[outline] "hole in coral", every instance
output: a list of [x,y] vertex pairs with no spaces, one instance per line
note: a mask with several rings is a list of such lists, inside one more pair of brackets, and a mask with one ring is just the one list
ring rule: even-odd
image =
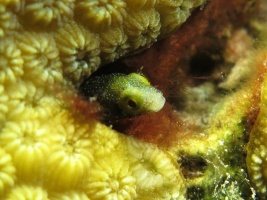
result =
[[79,63],[79,61],[84,61],[85,62],[89,60],[90,60],[90,55],[89,57],[88,52],[84,49],[77,49],[76,52],[77,50],[76,59]]
[[90,77],[93,76],[97,76],[105,74],[117,73],[121,73],[128,74],[132,72],[137,72],[138,70],[136,68],[130,67],[127,65],[119,61],[115,61],[115,62],[108,64],[104,65],[97,70],[93,73],[92,73]]
[[210,76],[211,75],[213,71],[215,66],[215,62],[211,56],[207,53],[200,53],[196,54],[191,58],[190,65],[189,73],[193,76],[200,77]]
[[206,170],[207,166],[207,162],[202,158],[201,157],[193,156],[182,155],[181,158],[181,166],[182,172],[185,178],[187,179],[191,179],[199,177],[203,175]]

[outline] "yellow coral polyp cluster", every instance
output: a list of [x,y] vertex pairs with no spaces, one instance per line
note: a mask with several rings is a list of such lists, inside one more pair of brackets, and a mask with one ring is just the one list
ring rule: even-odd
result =
[[49,137],[49,132],[45,129],[40,126],[40,121],[25,121],[23,122],[8,122],[3,129],[0,138],[0,144],[3,149],[12,156],[14,165],[16,168],[16,173],[18,177],[25,180],[29,180],[34,182],[41,178],[41,175],[44,169],[44,164],[46,159],[50,152],[49,145],[50,142]]
[[16,173],[16,169],[14,165],[13,166],[12,157],[8,154],[6,153],[4,149],[0,148],[0,178],[1,176],[0,183],[0,197],[6,191],[12,187],[15,183]]
[[84,190],[91,199],[95,200],[100,199],[98,200],[107,199],[122,199],[129,200],[133,199],[137,196],[136,187],[136,179],[133,175],[129,163],[120,153],[116,154],[106,155],[97,161],[93,164],[92,168],[89,172],[90,179],[86,181],[84,186]]
[[87,30],[83,27],[75,23],[71,23],[64,26],[66,27],[58,29],[55,34],[55,39],[61,55],[60,55],[64,66],[63,70],[64,76],[68,77],[74,81],[79,82],[90,75],[94,71],[97,69],[100,63],[99,37],[95,34]]
[[132,49],[137,49],[144,46],[152,44],[156,41],[160,33],[160,27],[161,29],[159,13],[155,12],[155,9],[150,9],[148,10],[142,10],[133,12],[133,13],[129,12],[129,14],[125,23],[124,31],[128,36],[130,42],[129,42]]
[[17,186],[12,189],[6,198],[6,200],[13,200],[30,199],[35,199],[46,200],[50,200],[46,191],[42,188],[38,186],[24,185],[20,185],[22,186]]
[[[65,110],[58,112],[52,120],[43,121],[33,120],[13,122],[6,123],[0,136],[0,140],[1,154],[3,158],[0,162],[0,173],[5,174],[3,182],[6,189],[2,189],[3,199],[18,198],[28,192],[30,196],[41,195],[52,199],[56,196],[76,195],[83,199],[141,199],[145,196],[149,196],[151,192],[156,194],[156,190],[163,189],[159,194],[157,190],[157,195],[165,200],[165,195],[174,193],[178,199],[182,198],[185,191],[184,185],[184,181],[180,174],[179,169],[169,156],[160,150],[155,146],[148,144],[144,144],[132,138],[126,138],[121,136],[107,127],[96,122],[92,122],[85,124],[73,119],[72,115]],[[129,151],[132,148],[138,155],[137,157],[134,152]],[[12,190],[12,185],[18,185]],[[131,147],[132,144],[139,148]],[[42,186],[36,188],[37,185]]]
[[[25,67],[30,68],[25,74],[32,73],[39,74],[31,71],[39,64],[45,67],[47,74],[43,74],[43,78],[48,79],[49,68],[62,69],[65,76],[77,84],[101,65],[115,60],[139,48],[149,46],[156,41],[159,36],[161,37],[175,29],[185,21],[193,8],[205,3],[205,0],[196,1],[180,1],[162,0],[164,1],[150,0],[139,1],[125,0],[93,0],[89,1],[85,0],[73,1],[75,0],[45,1],[34,0],[32,1],[5,1],[0,4],[0,32],[0,39],[7,35],[11,35],[11,40],[15,39],[16,44],[20,50],[25,62]],[[55,74],[50,78],[60,78]],[[52,33],[47,35],[46,32]]]
[[24,24],[28,23],[34,25],[48,26],[54,22],[54,23],[58,24],[63,21],[64,21],[65,18],[70,18],[73,14],[73,12],[74,0],[70,0],[52,1],[51,0],[45,1],[34,0],[30,1],[25,1],[25,4],[19,13],[22,19],[25,20]]
[[[53,39],[49,34],[44,33],[28,32],[23,33],[25,34],[16,35],[15,39],[18,47],[21,51],[21,55],[24,61],[23,69],[24,71],[24,76],[28,78],[35,77],[39,83],[41,81],[53,84],[62,80],[62,64],[59,58],[59,52]],[[36,80],[31,80],[34,81]]]
[[[247,148],[247,156],[246,160],[249,174],[252,182],[253,182],[254,186],[262,199],[266,199],[267,195],[267,171],[266,167],[267,163],[267,134],[266,130],[267,122],[266,116],[267,108],[267,77],[265,71],[263,71],[264,75],[264,79],[261,91],[260,113],[259,114],[252,130],[250,134],[250,139]],[[258,59],[256,65],[260,68],[266,70],[267,64],[267,51],[264,50],[254,57]]]
[[4,1],[3,3],[1,0],[0,5],[0,38],[4,37],[5,36],[7,32],[14,30],[19,27],[16,19],[16,15],[7,9],[7,8]]
[[[0,4],[0,199],[8,200],[25,199],[107,199],[184,199],[185,193],[185,184],[178,165],[170,155],[153,145],[144,143],[120,134],[93,119],[86,120],[73,114],[72,104],[66,101],[70,98],[64,98],[64,93],[76,96],[75,86],[79,86],[81,82],[100,66],[144,47],[149,46],[166,33],[173,31],[178,26],[189,16],[192,8],[200,5],[198,1],[187,6],[186,1],[152,0],[135,1],[131,0],[95,0],[91,1],[79,0],[42,1],[36,0],[27,1],[21,0],[3,0]],[[179,19],[182,12],[183,17]]]
[[0,77],[0,83],[5,83],[16,82],[16,81],[24,72],[22,66],[23,68],[24,61],[21,55],[21,51],[17,47],[10,39],[7,39],[3,41],[0,41],[0,57],[1,63],[0,68],[1,72]]
[[157,4],[159,0],[141,0],[137,1],[133,0],[125,0],[125,1],[129,7],[134,9],[139,8],[147,7],[149,8],[153,7]]
[[126,9],[126,3],[122,0],[93,0],[89,1],[85,0],[80,0],[76,5],[75,9],[75,13],[77,13],[77,18],[81,19],[85,25],[86,25],[93,29],[102,29],[108,27],[117,23],[122,24],[123,20],[123,19],[126,14],[125,7]]

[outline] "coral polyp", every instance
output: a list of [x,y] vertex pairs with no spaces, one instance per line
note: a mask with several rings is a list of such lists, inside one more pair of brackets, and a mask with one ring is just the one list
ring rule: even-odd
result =
[[0,61],[1,59],[0,67],[1,71],[0,78],[0,83],[3,84],[14,83],[24,73],[23,68],[24,61],[21,55],[21,52],[16,45],[12,42],[11,38],[10,38],[0,42]]
[[126,5],[124,1],[122,0],[93,0],[89,1],[83,0],[79,0],[81,1],[78,1],[75,7],[75,14],[79,20],[81,19],[85,25],[91,28],[96,29],[102,29],[118,23],[121,24],[123,21],[124,16],[126,15],[126,10],[125,12]]
[[23,68],[25,77],[31,77],[33,76],[38,77],[38,81],[42,80],[44,82],[48,82],[53,83],[58,81],[58,82],[62,80],[61,63],[59,59],[59,52],[53,39],[50,35],[46,34],[38,33],[26,33],[19,35],[15,38],[17,39],[16,43],[18,44],[18,48],[21,50],[21,54],[24,61]]
[[12,200],[29,199],[38,199],[47,200],[49,199],[48,196],[47,192],[42,188],[37,186],[23,185],[21,186],[17,186],[13,188],[9,194],[5,199],[8,200]]
[[12,155],[12,159],[16,168],[16,174],[20,179],[32,182],[38,182],[38,179],[40,179],[44,169],[44,164],[46,159],[50,152],[49,145],[50,141],[48,135],[48,130],[42,127],[38,121],[24,121],[26,122],[13,123],[11,122],[6,124],[2,131],[0,140],[1,142],[0,146],[7,152]]
[[2,127],[4,123],[6,118],[5,119],[5,115],[8,111],[8,108],[6,104],[8,101],[8,95],[6,95],[4,90],[6,89],[1,85],[0,86],[0,127]]
[[19,25],[17,21],[16,15],[9,10],[6,6],[4,2],[0,2],[0,38],[3,38],[8,32],[17,29]]
[[137,196],[136,187],[136,182],[135,178],[132,174],[131,169],[128,162],[125,162],[120,155],[114,155],[106,157],[96,160],[89,173],[90,178],[85,184],[85,191],[91,199],[99,200],[102,199],[126,199],[128,200],[133,199]]
[[73,191],[73,190],[71,191],[64,192],[62,193],[63,192],[55,193],[54,193],[49,196],[51,199],[58,200],[63,200],[61,199],[68,200],[74,200],[72,199],[79,200],[90,200],[84,192],[77,191]]
[[127,35],[126,35],[121,27],[116,27],[118,28],[110,29],[106,30],[105,33],[100,36],[100,40],[101,58],[103,63],[107,63],[112,62],[117,59],[129,53],[130,47],[130,46],[127,40]]
[[60,53],[61,59],[63,63],[64,67],[63,68],[63,72],[64,76],[75,82],[80,82],[87,77],[93,72],[97,69],[100,63],[100,59],[99,54],[100,54],[99,45],[99,39],[97,35],[87,30],[83,27],[78,25],[75,23],[70,23],[61,28],[56,32],[55,37],[56,43]]
[[175,182],[182,186],[184,180],[177,174],[175,172],[178,166],[175,162],[170,155],[159,150],[154,146],[150,144],[142,144],[131,138],[126,139],[129,157],[130,156],[132,159],[130,167],[132,171],[133,175],[136,179],[137,187],[137,191],[138,191],[145,196],[147,196],[146,191],[149,188],[154,188],[153,196],[152,194],[150,198],[155,198],[160,197],[165,200],[165,194],[160,191],[162,190],[157,190],[157,188],[166,188],[163,190],[168,191],[171,198],[181,198],[181,191],[186,188],[181,187],[179,191],[172,190],[170,184],[168,183]]
[[[124,30],[128,36],[130,41],[130,45],[131,45],[133,49],[137,49],[146,45],[149,45],[155,42],[160,33],[161,24],[160,23],[160,15],[153,9],[149,10],[144,11],[144,10],[129,12],[129,14],[126,19],[127,19],[127,21],[124,26]],[[136,12],[139,12],[137,16]]]
[[53,24],[53,23],[57,25],[68,18],[70,18],[73,14],[74,0],[51,1],[44,1],[32,0],[30,1],[25,1],[25,5],[24,6],[21,10],[21,17],[24,21],[25,19],[25,24],[29,23],[32,25],[36,25],[47,26]]
[[138,1],[130,0],[125,0],[125,1],[129,7],[134,9],[138,8],[142,8],[141,9],[145,7],[146,9],[146,7],[150,8],[155,6],[158,2],[158,0],[142,0]]
[[15,182],[16,176],[16,169],[12,161],[12,156],[7,153],[6,153],[4,149],[0,148],[0,178],[1,176],[0,185],[0,196],[6,191],[12,187],[13,187]]
[[45,184],[49,187],[61,189],[67,189],[76,188],[82,184],[87,177],[88,171],[91,167],[91,163],[94,159],[91,150],[92,143],[88,137],[91,131],[90,126],[81,127],[73,121],[69,115],[63,112],[57,115],[52,123],[47,125],[52,127],[59,123],[63,124],[56,127],[51,134],[53,144],[50,149],[51,151],[51,156],[49,156],[47,160],[47,164],[45,174]]

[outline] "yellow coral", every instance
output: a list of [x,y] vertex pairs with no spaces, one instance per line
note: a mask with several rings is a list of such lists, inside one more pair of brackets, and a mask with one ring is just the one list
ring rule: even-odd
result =
[[54,193],[49,195],[49,198],[55,200],[90,200],[89,196],[88,198],[87,196],[84,192],[76,191],[66,191],[68,192],[64,192]]
[[80,127],[80,125],[75,123],[71,117],[68,113],[63,112],[58,114],[54,119],[53,122],[47,124],[48,127],[55,127],[52,134],[53,136],[53,142],[50,147],[51,151],[51,155],[47,159],[47,164],[45,176],[45,183],[48,187],[60,189],[68,189],[75,188],[81,185],[86,177],[90,169],[91,163],[93,160],[93,156],[90,151],[92,143],[88,137],[91,131],[92,127],[84,125]]
[[[132,164],[130,164],[133,175],[136,179],[137,189],[139,195],[142,194],[139,198],[143,200],[142,195],[147,196],[146,192],[153,188],[153,195],[149,196],[154,200],[153,196],[160,199],[166,199],[166,190],[171,198],[176,199],[183,198],[183,193],[185,190],[184,183],[183,185],[184,180],[178,171],[178,166],[175,167],[174,161],[172,160],[171,156],[158,149],[157,147],[150,144],[144,144],[132,138],[128,138],[126,139],[128,154]],[[180,189],[169,187],[174,183],[179,185]],[[165,192],[163,193],[156,188],[165,188]]]
[[84,29],[83,27],[78,25],[75,23],[67,24],[56,32],[55,39],[60,52],[61,59],[63,63],[63,71],[65,76],[70,79],[74,82],[81,82],[97,69],[100,63],[99,50],[99,39],[97,35]]
[[35,86],[32,82],[19,80],[16,84],[10,84],[5,87],[5,93],[9,96],[9,101],[7,101],[5,105],[8,109],[8,113],[5,116],[7,120],[13,120],[17,121],[31,119],[45,119],[52,116],[58,109],[59,103],[56,98],[46,95],[46,93],[48,90],[47,88],[39,87]]
[[8,101],[8,97],[5,93],[5,89],[2,84],[1,86],[0,84],[0,130],[5,122],[6,118],[5,116],[8,111],[8,109],[7,105],[6,105]]
[[205,0],[194,1],[190,1],[174,0],[176,1],[170,0],[161,0],[156,6],[156,7],[158,11],[161,15],[161,31],[162,29],[161,35],[165,35],[171,32],[181,25],[188,17],[190,15],[190,11],[195,7],[205,4]]
[[16,15],[14,15],[4,4],[6,3],[1,1],[0,4],[0,38],[2,38],[10,31],[17,29],[19,25],[18,24],[17,20]]
[[124,1],[122,0],[89,0],[91,1],[85,0],[79,0],[76,5],[75,10],[75,15],[77,15],[77,20],[82,20],[85,25],[93,29],[102,29],[110,27],[112,25],[117,24],[121,24],[123,20],[123,18],[126,13],[125,9],[126,5]]
[[101,58],[103,63],[106,63],[111,62],[125,55],[129,52],[129,45],[127,41],[127,36],[124,32],[122,28],[113,28],[115,29],[110,29],[104,32],[100,35],[100,40]]
[[32,182],[39,182],[42,173],[45,167],[45,162],[50,152],[49,146],[51,141],[49,137],[49,131],[41,126],[40,122],[36,121],[23,121],[18,123],[10,122],[6,123],[5,127],[4,127],[0,136],[0,146],[7,152],[11,155],[15,166],[17,171],[17,175],[20,179]]
[[47,26],[53,23],[58,24],[65,20],[73,15],[74,0],[49,1],[29,0],[30,1],[25,1],[25,4],[21,10],[20,14],[21,14],[25,21],[25,24],[29,23],[31,24],[35,24],[43,26]]
[[7,6],[15,6],[13,5],[18,6],[21,4],[21,0],[3,0],[0,2]]
[[94,157],[101,157],[105,155],[108,155],[113,152],[116,147],[121,143],[119,135],[113,132],[111,132],[109,128],[104,126],[100,124],[96,124],[96,125],[93,132],[89,136],[92,143],[93,144],[92,149],[91,149],[94,155]]
[[132,176],[130,167],[128,162],[121,157],[120,151],[116,154],[112,153],[112,154],[106,156],[101,158],[101,157],[97,159],[91,169],[89,174],[90,178],[88,180],[85,184],[85,191],[92,200],[108,200],[119,199],[130,200],[136,198],[136,189],[135,178]]
[[[23,64],[24,73],[24,77],[28,77],[29,80],[33,81],[37,84],[42,85],[46,82],[50,84],[57,82],[61,82],[63,78],[62,75],[61,63],[59,59],[59,52],[53,39],[49,34],[32,32],[32,33],[28,32],[24,32],[24,34],[16,35],[16,39],[17,45],[21,51],[21,54],[24,60],[24,66]],[[36,79],[32,79],[33,76]]]
[[[264,200],[267,196],[267,167],[266,169],[267,162],[266,157],[267,159],[267,135],[266,131],[267,121],[266,117],[267,109],[267,77],[265,73],[264,82],[262,88],[261,95],[260,112],[253,128],[250,134],[250,140],[248,144],[248,151],[246,160],[248,169],[251,179],[255,186],[258,192]],[[265,50],[259,55],[255,56],[259,65],[264,65],[259,67],[267,68],[267,54]]]
[[145,8],[149,7],[148,8],[154,7],[159,0],[138,0],[140,1],[132,0],[125,0],[125,1],[130,8],[135,9]]
[[18,186],[12,189],[5,199],[6,200],[26,200],[31,199],[45,200],[49,200],[47,192],[42,188],[37,186],[23,185],[19,186]]
[[134,11],[130,12],[127,16],[126,21],[124,25],[124,30],[129,39],[132,49],[137,49],[145,46],[150,45],[156,41],[160,33],[160,28],[161,26],[160,21],[160,17],[159,13],[154,10],[156,9],[149,9],[151,10],[146,10]]
[[[158,37],[174,29],[188,17],[192,8],[198,5],[198,3],[186,5],[179,1],[163,0],[144,0],[140,1],[126,0],[94,0],[90,1],[80,0],[43,1],[35,0],[20,1],[16,0],[3,0],[0,4],[0,103],[0,177],[0,191],[6,200],[27,199],[93,199],[184,199],[185,187],[179,168],[169,155],[155,146],[125,137],[106,126],[91,119],[77,118],[71,113],[76,105],[66,102],[64,92],[76,95],[72,85],[79,85],[82,80],[88,76],[101,65],[115,60],[133,51],[150,45],[156,41]],[[180,17],[180,9],[184,10]]]
[[1,59],[0,66],[0,83],[3,84],[10,84],[10,82],[16,82],[23,74],[23,65],[24,61],[21,55],[21,52],[11,38],[6,38],[5,40],[1,41],[0,42],[0,61]]
[[0,197],[10,188],[15,185],[15,180],[16,176],[15,175],[16,169],[14,165],[13,164],[11,156],[8,154],[0,147]]

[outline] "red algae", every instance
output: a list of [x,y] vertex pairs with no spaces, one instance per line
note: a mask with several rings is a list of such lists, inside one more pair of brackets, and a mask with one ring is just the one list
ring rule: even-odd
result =
[[[185,130],[186,127],[181,120],[176,112],[173,112],[172,106],[166,103],[162,110],[156,113],[151,113],[137,117],[117,121],[114,125],[114,128],[127,134],[135,137],[143,141],[151,143],[157,144],[162,147],[166,147],[171,146],[179,139],[186,137]],[[181,133],[179,136],[177,132]]]
[[71,110],[71,112],[75,117],[76,119],[77,117],[81,118],[86,121],[99,120],[101,120],[101,114],[103,110],[100,104],[94,100],[89,100],[89,101],[80,95],[76,95],[78,96],[73,96],[68,99],[68,101],[67,101]]

